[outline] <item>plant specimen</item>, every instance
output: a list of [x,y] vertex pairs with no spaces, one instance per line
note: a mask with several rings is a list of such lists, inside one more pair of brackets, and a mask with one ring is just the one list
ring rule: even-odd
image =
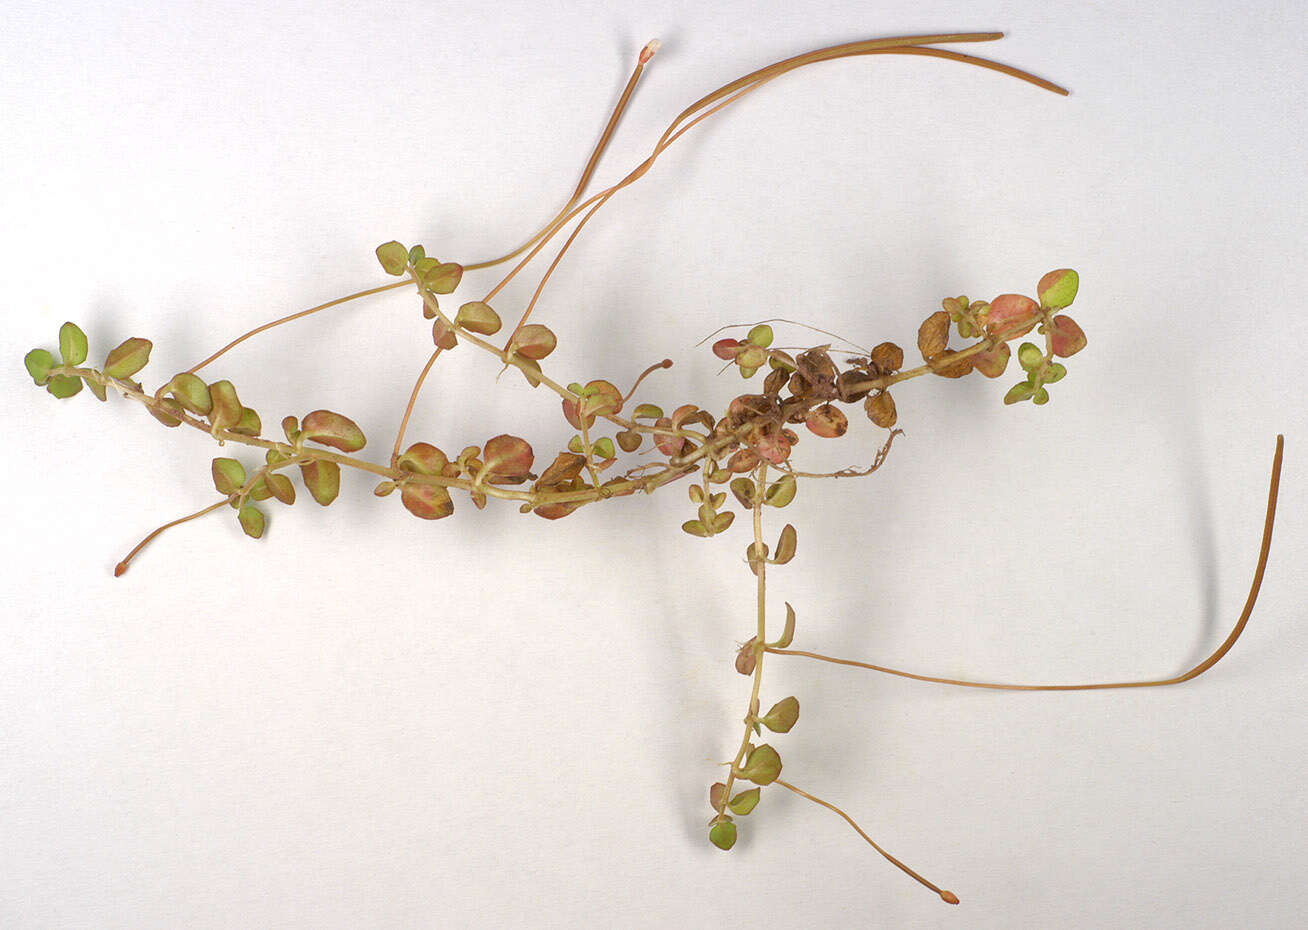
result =
[[[646,45],[569,201],[522,246],[492,261],[450,261],[448,249],[386,242],[375,249],[382,271],[395,278],[256,327],[149,391],[136,378],[149,362],[152,342],[132,337],[111,349],[99,367],[88,366],[88,337],[72,322],[62,325],[57,352],[34,348],[24,361],[35,382],[60,399],[86,390],[103,402],[112,392],[140,404],[165,427],[203,430],[225,449],[210,465],[216,497],[201,509],[149,532],[115,567],[120,576],[163,531],[210,513],[232,511],[247,536],[261,538],[273,507],[293,505],[305,493],[323,507],[337,500],[343,467],[374,475],[377,497],[394,497],[415,517],[433,521],[452,516],[457,500],[483,509],[493,499],[548,520],[561,519],[588,505],[676,486],[684,488],[694,511],[681,530],[707,539],[726,533],[738,515],[751,526],[743,557],[756,591],[756,623],[734,657],[735,670],[752,681],[741,735],[722,777],[709,788],[708,840],[725,851],[735,845],[739,822],[754,812],[764,789],[775,785],[837,813],[885,858],[950,904],[959,900],[883,850],[844,811],[793,783],[769,734],[786,734],[799,720],[797,697],[764,698],[763,671],[772,656],[803,657],[937,683],[988,689],[1067,690],[1162,686],[1187,681],[1212,667],[1231,647],[1249,620],[1269,549],[1283,444],[1278,436],[1260,558],[1246,608],[1222,646],[1186,673],[1167,679],[1096,684],[1028,685],[968,681],[924,675],[795,648],[797,610],[768,605],[768,573],[793,560],[800,538],[794,525],[765,529],[765,517],[789,505],[805,481],[870,476],[886,459],[899,432],[895,398],[902,383],[922,376],[1003,378],[1012,366],[1021,372],[1003,396],[1004,403],[1044,405],[1067,372],[1064,362],[1086,346],[1086,335],[1067,311],[1077,295],[1079,277],[1072,269],[1053,269],[1035,284],[1033,296],[1009,292],[985,301],[950,295],[924,319],[916,335],[917,364],[894,341],[863,348],[823,330],[810,346],[776,346],[773,324],[796,325],[778,318],[756,321],[714,341],[703,352],[749,384],[723,411],[711,411],[663,386],[655,395],[664,405],[638,398],[672,362],[664,359],[622,382],[555,378],[547,369],[557,335],[533,314],[550,277],[589,220],[624,188],[644,176],[664,151],[697,124],[777,78],[802,66],[843,57],[882,54],[933,56],[995,70],[1059,94],[1063,89],[1018,69],[939,46],[994,40],[999,33],[907,36],[824,48],[759,69],[695,101],[673,120],[645,160],[611,186],[587,197],[587,188],[657,43]],[[281,418],[279,435],[266,436],[262,417],[215,368],[227,352],[270,329],[371,295],[398,289],[412,290],[433,346],[408,395],[399,429],[383,459],[365,458],[366,431],[346,413],[321,408]],[[529,440],[488,429],[479,442],[456,450],[445,437],[417,440],[406,433],[429,373],[443,354],[470,347],[491,356],[500,373],[526,379],[573,434],[540,458]],[[886,431],[869,465],[826,473],[803,470],[801,444],[841,438],[853,413]],[[539,258],[549,260],[527,305],[511,310],[499,299],[505,287]],[[450,301],[467,272],[507,264],[509,271],[479,299]]]

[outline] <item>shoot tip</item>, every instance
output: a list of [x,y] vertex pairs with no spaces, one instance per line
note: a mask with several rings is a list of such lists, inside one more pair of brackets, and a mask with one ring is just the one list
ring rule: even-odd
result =
[[946,903],[953,905],[958,905],[960,902],[958,897],[950,891],[946,890],[941,890],[940,895],[941,899]]
[[661,42],[657,38],[649,41],[642,50],[639,57],[639,63],[642,65],[646,64],[661,47]]
[[126,571],[128,567],[126,561],[121,561],[115,566],[114,573],[114,577],[121,577]]

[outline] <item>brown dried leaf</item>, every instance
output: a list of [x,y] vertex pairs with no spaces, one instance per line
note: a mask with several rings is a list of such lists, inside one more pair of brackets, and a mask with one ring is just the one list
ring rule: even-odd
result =
[[933,312],[921,325],[918,332],[917,343],[924,360],[929,361],[944,351],[948,344],[950,321],[949,315],[945,310]]

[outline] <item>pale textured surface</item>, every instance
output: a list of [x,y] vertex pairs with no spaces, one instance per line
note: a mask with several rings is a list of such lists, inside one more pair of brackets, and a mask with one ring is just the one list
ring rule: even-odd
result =
[[[6,504],[0,689],[0,923],[7,927],[721,926],[749,911],[770,927],[1283,927],[1297,922],[1306,822],[1305,374],[1304,15],[1296,4],[844,3],[581,3],[536,5],[157,3],[118,6],[11,2],[0,42],[0,313]],[[792,735],[775,738],[792,781],[847,808],[884,845],[964,900],[951,910],[885,864],[828,812],[769,790],[729,856],[706,845],[707,788],[736,744],[748,686],[730,665],[753,620],[743,520],[724,541],[693,540],[675,529],[692,511],[680,490],[588,509],[555,525],[494,505],[429,526],[349,474],[337,505],[274,508],[261,544],[218,515],[173,532],[116,582],[111,567],[147,529],[210,501],[208,441],[162,430],[139,410],[80,397],[60,404],[32,387],[18,361],[69,318],[84,324],[95,357],[132,334],[155,340],[148,387],[255,323],[380,280],[371,249],[388,238],[425,242],[440,257],[476,261],[516,244],[566,197],[640,46],[664,40],[599,176],[613,180],[643,156],[671,117],[705,91],[778,57],[857,38],[952,29],[1007,29],[1011,37],[979,51],[1069,85],[1067,100],[993,74],[920,58],[853,59],[791,75],[689,136],[592,223],[538,307],[561,341],[548,367],[562,378],[629,380],[664,355],[679,363],[650,382],[646,400],[725,403],[739,387],[696,342],[718,325],[780,314],[822,324],[863,343],[911,339],[943,295],[1030,291],[1043,271],[1071,264],[1083,273],[1075,314],[1091,340],[1045,409],[1002,407],[1003,382],[914,382],[895,393],[906,436],[877,477],[804,488],[786,515],[799,526],[799,555],[771,589],[799,609],[798,645],[938,674],[1044,681],[1166,675],[1189,665],[1226,635],[1253,569],[1274,433],[1288,434],[1281,522],[1263,597],[1247,636],[1215,672],[1183,688],[1065,695],[991,694],[905,682],[796,660],[770,660],[764,699],[797,694],[804,711]],[[279,331],[215,365],[274,430],[281,415],[329,406],[357,419],[382,459],[430,338],[412,297],[390,297]],[[469,352],[454,352],[437,369],[409,434],[453,450],[503,431],[522,434],[546,457],[570,435],[555,403]],[[804,462],[840,465],[869,459],[873,431],[857,426],[843,442],[805,442]],[[515,314],[530,291],[526,281],[496,303]]]

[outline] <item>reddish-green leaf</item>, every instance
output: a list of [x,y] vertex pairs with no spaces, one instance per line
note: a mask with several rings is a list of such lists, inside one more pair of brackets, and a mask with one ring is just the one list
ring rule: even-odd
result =
[[639,449],[642,442],[642,435],[634,430],[622,430],[616,434],[617,445],[625,452],[632,453]]
[[499,435],[486,442],[483,452],[484,469],[488,480],[513,483],[521,482],[529,475],[534,461],[534,453],[531,446],[523,439],[509,435]]
[[778,540],[774,560],[778,564],[785,564],[792,560],[795,554],[797,546],[797,534],[793,525],[787,524],[783,529]]
[[[1031,298],[1015,294],[1004,294],[995,298],[991,303],[986,326],[993,334],[1003,334],[1005,339],[1015,338],[1029,332],[1040,319],[1040,306]],[[1016,326],[1020,326],[1025,321],[1029,321],[1018,330],[1009,332]]]
[[299,465],[306,488],[317,503],[326,507],[338,497],[340,486],[340,466],[335,462],[316,460]]
[[799,704],[798,699],[792,696],[783,699],[772,707],[764,717],[760,718],[760,722],[774,732],[783,733],[789,732],[799,717]]
[[1008,342],[1002,342],[991,349],[973,356],[974,367],[988,378],[996,378],[1003,374],[1011,356],[1011,350]]
[[709,537],[711,533],[701,520],[691,520],[683,523],[681,528],[685,532],[691,535],[701,537]]
[[443,318],[438,318],[433,324],[432,334],[434,344],[444,350],[449,350],[457,347],[457,336],[455,330],[450,327]]
[[434,520],[449,516],[453,513],[454,506],[447,489],[444,486],[406,482],[401,489],[401,499],[403,504],[411,513],[423,519]]
[[548,356],[557,347],[557,339],[554,333],[546,326],[539,324],[526,324],[520,328],[514,336],[509,350],[532,360],[539,360]]
[[151,406],[147,408],[152,416],[161,423],[169,428],[180,426],[183,412],[181,405],[171,398],[162,398],[157,406]]
[[183,408],[193,414],[206,416],[212,411],[212,399],[210,390],[203,380],[191,373],[182,373],[177,375],[170,381],[167,390]]
[[755,748],[749,753],[744,767],[740,770],[739,775],[747,780],[759,785],[766,786],[776,780],[782,769],[782,764],[778,753],[770,746],[765,744]]
[[149,340],[137,337],[128,339],[108,353],[103,371],[106,375],[113,378],[128,378],[143,368],[148,362],[152,344]]
[[1084,348],[1087,342],[1085,334],[1076,322],[1065,314],[1054,318],[1052,322],[1052,334],[1051,339],[1054,354],[1063,357],[1069,357]]
[[796,616],[794,609],[787,601],[786,604],[787,613],[782,635],[772,645],[778,648],[786,648],[792,643],[795,630]]
[[454,322],[458,326],[475,333],[486,335],[492,335],[500,330],[502,323],[498,314],[486,302],[474,301],[463,304],[460,308]]
[[242,487],[246,479],[246,472],[240,462],[231,458],[220,457],[213,459],[211,466],[211,473],[215,487],[220,494],[231,495]]
[[293,484],[286,475],[274,473],[267,476],[267,484],[272,496],[282,503],[289,505],[293,504],[296,496]]
[[755,484],[753,480],[743,477],[737,477],[730,482],[730,490],[743,507],[752,509],[754,500]]
[[797,488],[796,480],[793,475],[786,474],[769,486],[764,497],[764,502],[774,507],[783,507],[787,505],[794,499]]
[[733,360],[741,349],[743,344],[738,340],[733,338],[724,338],[715,342],[712,347],[713,353],[719,358],[726,360]]
[[236,391],[231,381],[223,380],[209,385],[209,395],[212,400],[212,408],[208,414],[214,432],[232,427],[239,423],[243,409]]
[[632,414],[633,419],[639,419],[644,418],[657,420],[664,416],[662,409],[656,405],[648,403],[642,403],[635,408]]
[[265,516],[255,505],[246,503],[240,510],[238,514],[238,519],[242,528],[247,535],[257,539],[261,537],[265,528]]
[[428,289],[437,294],[450,294],[458,287],[463,271],[462,265],[451,262],[436,263],[431,267],[424,267],[420,275],[422,282]]
[[93,378],[88,376],[83,376],[83,380],[87,389],[99,400],[103,402],[107,401],[107,392],[105,386]]
[[261,434],[261,421],[257,413],[253,408],[243,407],[238,422],[229,429],[232,433],[256,437]]
[[449,463],[446,454],[438,448],[426,442],[419,442],[411,445],[399,458],[397,464],[401,470],[428,475],[440,475]]
[[1076,295],[1079,284],[1079,277],[1076,271],[1071,269],[1059,269],[1045,274],[1038,283],[1037,290],[1042,307],[1049,309],[1061,309],[1071,305]]
[[396,241],[391,241],[376,247],[376,254],[379,261],[386,273],[397,276],[402,275],[406,269],[409,256],[408,250],[400,243]]
[[316,410],[304,416],[300,427],[304,438],[335,448],[348,453],[359,451],[365,446],[366,440],[360,428],[350,419],[340,414],[325,410]]

